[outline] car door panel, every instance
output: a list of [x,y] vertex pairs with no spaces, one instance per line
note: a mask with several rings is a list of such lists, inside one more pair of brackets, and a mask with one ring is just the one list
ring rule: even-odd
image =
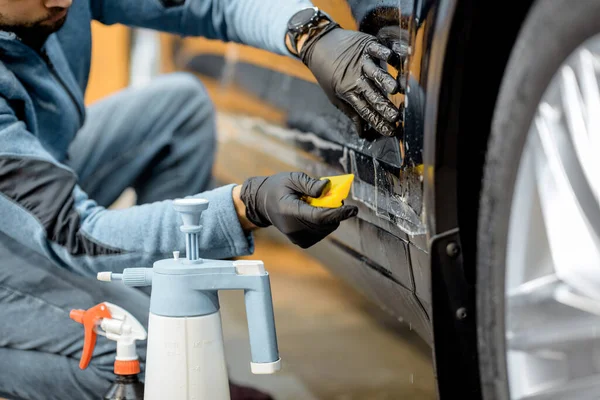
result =
[[[222,182],[239,182],[249,176],[272,174],[282,171],[301,170],[313,176],[324,176],[351,173],[355,175],[350,196],[345,202],[359,206],[358,218],[343,222],[338,230],[308,251],[320,259],[326,267],[377,303],[414,328],[426,341],[431,342],[431,300],[423,203],[422,131],[413,127],[405,129],[401,123],[396,137],[380,137],[371,141],[357,137],[350,119],[333,106],[306,67],[298,60],[231,43],[226,44],[198,38],[171,38],[165,48],[173,69],[192,71],[205,83],[218,111],[218,152],[214,175]],[[413,7],[410,1],[386,0],[352,1],[333,0],[314,2],[346,27],[377,34],[382,27],[394,27],[386,32],[386,41],[396,47],[406,46],[394,32],[401,33],[406,24],[398,7]],[[404,103],[414,95],[400,93],[389,98],[405,112]],[[402,80],[401,72],[389,67],[390,73]]]

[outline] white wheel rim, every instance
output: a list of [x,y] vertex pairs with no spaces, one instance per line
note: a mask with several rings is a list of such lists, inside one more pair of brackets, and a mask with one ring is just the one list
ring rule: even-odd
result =
[[550,83],[539,105],[529,131],[519,167],[510,214],[506,260],[506,308],[505,321],[508,377],[511,399],[600,399],[600,34],[583,43],[563,64]]

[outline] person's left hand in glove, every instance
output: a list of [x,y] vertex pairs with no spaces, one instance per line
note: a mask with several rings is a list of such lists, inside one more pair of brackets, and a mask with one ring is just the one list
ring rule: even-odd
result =
[[240,186],[235,187],[233,193],[233,199],[242,227],[246,230],[268,227],[272,225],[288,237],[291,242],[305,249],[312,246],[323,239],[339,227],[340,222],[358,214],[357,206],[346,205],[336,208],[313,207],[301,199],[305,196],[319,197],[327,184],[327,179],[322,180],[313,178],[301,172],[285,172],[270,176],[249,178]]
[[[398,93],[398,85],[395,79],[385,70],[378,65],[378,61],[384,61],[398,69],[401,62],[400,56],[379,42],[376,37],[362,32],[343,29],[324,14],[320,17],[314,17],[320,23],[313,22],[317,27],[310,28],[309,32],[302,34],[292,34],[288,31],[286,42],[291,53],[297,55],[310,70],[332,103],[352,120],[360,137],[365,137],[366,122],[381,135],[393,136],[396,130],[395,126],[401,117],[400,110],[388,99],[387,94]],[[299,17],[293,17],[291,21],[295,18],[299,19],[296,30],[303,31],[302,13],[298,13]]]

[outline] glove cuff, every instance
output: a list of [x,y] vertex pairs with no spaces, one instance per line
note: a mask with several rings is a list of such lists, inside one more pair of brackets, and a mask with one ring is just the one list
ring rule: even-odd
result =
[[306,57],[307,54],[316,42],[323,36],[333,30],[341,27],[338,23],[332,22],[328,24],[316,34],[308,39],[306,41],[303,45],[301,50],[298,56],[306,66],[308,63]]
[[267,177],[254,177],[246,180],[243,184],[241,190],[240,197],[246,208],[246,218],[256,226],[263,228],[270,226],[271,222],[263,214],[260,209],[260,205],[257,200],[257,193],[261,186],[266,181]]

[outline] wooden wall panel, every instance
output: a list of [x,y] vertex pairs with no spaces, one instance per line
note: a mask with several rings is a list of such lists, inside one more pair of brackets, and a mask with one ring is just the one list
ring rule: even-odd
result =
[[92,58],[90,76],[85,97],[85,101],[88,105],[127,86],[129,82],[129,39],[130,29],[122,25],[115,25],[107,26],[94,21],[92,23]]

